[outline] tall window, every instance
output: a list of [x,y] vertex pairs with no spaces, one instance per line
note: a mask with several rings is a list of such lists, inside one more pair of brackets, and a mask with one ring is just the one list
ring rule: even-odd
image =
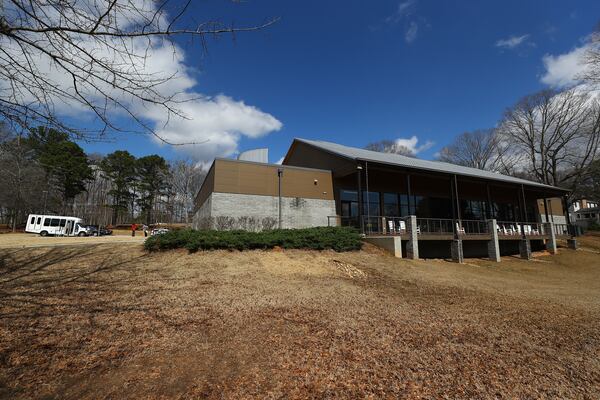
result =
[[383,216],[396,217],[400,216],[399,202],[399,198],[397,193],[383,193]]
[[344,217],[358,217],[358,200],[357,191],[347,190],[340,190],[341,210],[341,215]]
[[363,215],[377,216],[381,215],[380,210],[380,201],[379,192],[369,192],[363,191]]

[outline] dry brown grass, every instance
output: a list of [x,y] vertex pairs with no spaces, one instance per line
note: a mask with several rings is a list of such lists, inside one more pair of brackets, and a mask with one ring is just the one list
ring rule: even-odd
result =
[[583,251],[562,250],[558,256],[541,256],[530,262],[508,257],[500,264],[474,259],[463,266],[441,261],[399,261],[372,247],[352,253],[291,251],[205,252],[190,255],[183,251],[147,254],[136,243],[18,249],[0,249],[0,394],[7,398],[306,398],[338,397],[353,398],[596,398],[600,397],[600,255],[587,245]]

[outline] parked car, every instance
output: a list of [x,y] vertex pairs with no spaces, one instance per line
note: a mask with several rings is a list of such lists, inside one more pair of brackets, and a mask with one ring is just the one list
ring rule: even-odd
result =
[[87,225],[86,228],[88,236],[100,236],[111,235],[112,231],[107,228],[103,226],[93,225]]
[[154,235],[163,234],[169,232],[169,229],[167,228],[155,228],[153,229],[152,229],[151,233],[152,237]]

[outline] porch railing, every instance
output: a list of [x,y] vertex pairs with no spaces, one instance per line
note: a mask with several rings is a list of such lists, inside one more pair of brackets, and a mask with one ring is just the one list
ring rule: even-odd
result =
[[460,220],[456,222],[457,226],[457,233],[460,235],[485,235],[489,234],[489,225],[488,221],[484,220]]
[[499,234],[505,236],[517,236],[525,234],[525,236],[538,236],[546,234],[544,227],[544,225],[540,223],[529,222],[501,221],[497,221],[497,229]]
[[[417,234],[438,235],[452,235],[456,232],[458,236],[466,235],[470,236],[490,234],[488,220],[461,220],[426,218],[416,218]],[[378,234],[407,234],[409,229],[409,217],[367,216],[361,216],[365,233],[369,235]],[[548,234],[543,223],[506,221],[497,221],[497,231],[500,236],[520,236],[524,233],[526,237],[544,236]],[[350,226],[359,229],[361,226],[359,217],[333,216],[328,216],[328,226]],[[565,224],[553,224],[554,233],[558,236],[577,236],[576,226]]]
[[454,233],[453,220],[449,219],[420,218],[417,218],[417,231],[419,234],[440,235],[448,235]]

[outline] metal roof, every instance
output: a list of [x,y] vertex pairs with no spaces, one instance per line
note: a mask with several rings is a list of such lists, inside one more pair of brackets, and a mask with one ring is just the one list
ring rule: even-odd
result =
[[343,157],[359,161],[366,161],[417,169],[432,171],[449,174],[454,174],[492,180],[524,185],[567,192],[569,190],[549,185],[475,168],[462,166],[444,162],[438,161],[425,160],[391,153],[383,153],[369,150],[346,146],[330,142],[297,138],[295,140]]

